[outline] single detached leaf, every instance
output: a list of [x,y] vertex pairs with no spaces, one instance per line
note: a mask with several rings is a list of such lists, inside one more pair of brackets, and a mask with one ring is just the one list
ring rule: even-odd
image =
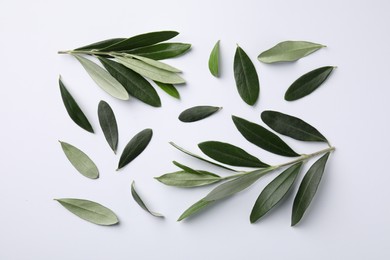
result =
[[138,48],[127,52],[125,53],[134,54],[152,59],[157,60],[172,58],[179,56],[183,54],[189,50],[191,46],[191,44],[181,43],[160,43],[162,44],[158,44],[150,46]]
[[164,70],[172,72],[176,72],[178,73],[182,71],[169,65],[165,63],[148,58],[145,57],[132,54],[129,54],[126,56],[131,57],[144,62],[154,67]]
[[71,163],[76,169],[77,171],[86,177],[90,178],[91,179],[95,179],[99,177],[99,173],[97,168],[94,162],[83,152],[77,148],[70,144],[63,142],[60,141],[61,146],[66,156]]
[[261,193],[256,201],[251,213],[250,218],[251,223],[255,222],[263,216],[282,200],[285,196],[291,189],[300,171],[302,164],[302,162],[292,165],[286,170],[276,177],[272,182],[267,185]]
[[152,80],[164,83],[173,84],[181,84],[185,83],[185,80],[178,75],[176,73],[164,70],[151,65],[139,60],[131,58],[116,57],[116,60],[120,63],[132,70],[142,75],[143,76]]
[[57,201],[64,207],[71,212],[81,218],[92,223],[100,225],[113,225],[118,223],[119,221],[117,217],[114,212],[98,203],[91,201],[82,199],[68,198],[64,198],[62,199],[54,199]]
[[180,95],[178,91],[173,84],[168,84],[155,81],[154,81],[157,86],[158,86],[165,92],[171,96],[177,99],[180,99]]
[[284,62],[295,61],[300,59],[326,46],[319,44],[310,42],[302,41],[286,41],[279,43],[270,49],[263,52],[258,56],[259,61],[266,63]]
[[112,38],[114,39],[109,39],[97,42],[81,47],[80,47],[74,50],[98,50],[112,45],[122,41],[126,39],[124,38]]
[[199,212],[199,211],[213,203],[215,201],[206,201],[202,199],[194,204],[189,208],[179,217],[177,221],[182,221],[182,220],[187,218]]
[[125,39],[119,42],[113,44],[102,49],[100,50],[103,51],[125,51],[152,45],[161,42],[168,40],[178,35],[180,33],[173,31],[161,31],[157,32],[152,32],[144,34],[134,36],[130,38]]
[[201,171],[202,174],[196,173],[192,173],[182,170],[184,171],[179,171],[171,173],[168,173],[161,176],[154,179],[156,179],[162,183],[169,186],[183,187],[185,188],[190,187],[194,187],[203,186],[215,183],[220,181],[221,179],[219,176],[211,175],[206,172]]
[[284,156],[291,157],[300,156],[296,152],[291,149],[285,142],[276,135],[263,127],[254,123],[241,118],[240,117],[232,116],[233,121],[237,128],[240,133],[250,142],[258,146],[263,149],[276,154]]
[[133,180],[131,187],[131,193],[133,198],[140,207],[152,215],[152,216],[164,218],[164,216],[159,213],[154,212],[149,210],[147,206],[145,205],[143,201],[140,197],[136,191],[135,187],[135,183]]
[[59,83],[61,95],[64,105],[69,115],[74,122],[79,126],[89,132],[94,133],[94,131],[90,123],[74,99],[68,91],[62,81],[60,76],[59,81]]
[[180,121],[185,122],[193,122],[201,120],[208,117],[222,109],[221,107],[207,106],[197,106],[190,108],[183,111],[178,117]]
[[152,129],[144,129],[133,137],[126,146],[120,158],[118,165],[118,169],[121,169],[133,160],[140,154],[142,153],[149,143],[151,139],[153,134]]
[[79,55],[72,54],[81,64],[98,86],[112,96],[121,100],[128,100],[129,96],[125,88],[113,77],[105,70],[93,62]]
[[125,88],[130,95],[145,103],[155,107],[160,107],[161,103],[160,99],[156,91],[153,87],[147,80],[137,73],[118,63],[109,59],[99,57],[100,61],[110,74],[120,82]]
[[289,101],[293,101],[301,98],[306,96],[310,94],[318,88],[329,76],[335,67],[331,66],[325,66],[327,67],[322,67],[309,72],[303,75],[295,81],[292,84],[288,89],[285,94],[285,100]]
[[113,111],[109,105],[109,104],[104,101],[100,101],[98,107],[98,112],[99,122],[105,137],[109,145],[114,152],[115,154],[117,149],[118,141],[118,131],[116,119],[114,114]]
[[288,136],[297,140],[306,141],[310,141],[327,142],[327,139],[316,129],[304,121],[298,118],[285,114],[275,111],[262,111],[261,118],[265,124],[267,124],[270,128],[279,133]]
[[262,168],[270,166],[262,162],[257,158],[248,153],[244,150],[236,146],[227,143],[214,141],[201,142],[198,146],[202,152],[211,158],[222,163],[234,166],[253,167],[257,167]]
[[208,61],[209,69],[210,71],[213,76],[218,77],[219,75],[219,62],[220,42],[219,39],[213,48],[209,58],[209,63]]
[[292,221],[291,225],[293,226],[297,224],[301,219],[309,206],[317,190],[321,180],[325,167],[328,158],[330,153],[328,152],[315,162],[310,168],[304,177],[301,183],[297,193],[294,200],[292,214]]
[[236,51],[234,58],[234,73],[237,89],[241,97],[246,103],[250,105],[254,105],[258,98],[260,90],[259,82],[257,73],[255,68],[252,62],[243,49],[242,50],[238,45]]

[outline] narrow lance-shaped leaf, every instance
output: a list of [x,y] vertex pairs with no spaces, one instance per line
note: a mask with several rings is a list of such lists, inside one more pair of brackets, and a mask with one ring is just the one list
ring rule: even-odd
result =
[[74,122],[79,126],[85,130],[89,132],[94,133],[94,131],[90,123],[74,99],[68,91],[62,81],[60,76],[59,81],[59,83],[61,95],[64,105],[69,115]]
[[222,107],[206,106],[194,106],[196,107],[189,108],[180,113],[179,117],[178,117],[180,121],[188,123],[189,122],[193,122],[201,120],[208,117],[222,109]]
[[266,63],[285,62],[295,61],[300,59],[326,46],[319,44],[310,42],[302,41],[285,41],[279,43],[270,49],[263,52],[258,56],[259,61]]
[[79,55],[72,54],[81,64],[98,86],[112,96],[121,100],[128,100],[129,96],[125,88],[113,77],[105,70],[93,62]]
[[257,199],[251,213],[250,218],[250,222],[253,223],[262,217],[269,211],[279,203],[291,189],[300,171],[302,164],[302,162],[292,165],[286,170],[279,175],[271,182],[266,186]]
[[182,170],[183,171],[172,172],[174,173],[168,173],[154,178],[156,179],[162,183],[169,186],[183,187],[183,188],[203,186],[215,183],[220,181],[221,179],[218,175],[212,174],[207,173],[209,172],[200,171],[201,174],[197,173],[193,173]]
[[181,43],[160,43],[162,44],[158,44],[150,46],[138,48],[130,51],[126,51],[126,53],[133,54],[134,54],[152,59],[156,60],[160,60],[164,59],[173,58],[181,55],[188,51],[191,47],[191,44]]
[[152,137],[153,133],[152,129],[144,129],[133,137],[126,146],[123,151],[118,164],[118,170],[122,168],[132,161],[133,160],[139,155],[142,153],[149,143]]
[[112,150],[116,153],[116,151],[118,143],[118,129],[116,119],[112,109],[111,108],[108,103],[103,100],[99,102],[98,109],[98,116],[100,125],[104,134],[105,138],[107,141]]
[[113,211],[95,202],[87,200],[82,199],[68,198],[64,198],[62,199],[54,199],[57,201],[64,207],[71,212],[77,216],[85,220],[95,224],[107,226],[117,224],[119,221],[117,217]]
[[81,47],[74,49],[77,50],[98,50],[112,45],[122,41],[126,39],[124,38],[112,38],[114,39],[109,39],[97,42]]
[[310,141],[327,142],[327,139],[315,128],[299,118],[295,117],[275,111],[262,111],[261,118],[265,124],[267,124],[270,128],[279,133],[288,136],[297,140],[306,141]]
[[95,179],[99,177],[99,173],[97,168],[94,162],[83,152],[74,146],[65,142],[60,141],[61,146],[63,151],[68,159],[78,172],[87,177],[91,179]]
[[145,57],[132,54],[127,54],[126,58],[127,57],[131,57],[144,62],[154,67],[164,70],[172,72],[176,72],[178,73],[182,71],[165,63],[148,58]]
[[303,75],[295,81],[292,84],[288,89],[285,94],[285,100],[289,101],[293,101],[301,98],[306,96],[310,94],[318,88],[329,76],[335,67],[331,66],[326,66],[314,70],[307,73]]
[[241,97],[246,103],[250,105],[254,105],[258,98],[260,90],[259,81],[257,73],[255,68],[252,62],[243,49],[237,46],[236,52],[234,58],[234,73],[237,89]]
[[153,87],[147,80],[137,73],[122,65],[112,60],[100,57],[99,60],[111,75],[119,81],[125,88],[130,95],[145,103],[155,107],[160,107],[161,103],[160,99],[156,91]]
[[131,193],[133,198],[140,207],[152,215],[152,216],[164,218],[164,216],[162,214],[154,212],[150,210],[149,209],[145,204],[139,195],[136,191],[135,186],[135,182],[133,181],[131,185]]
[[244,150],[236,146],[227,143],[215,141],[201,142],[198,146],[202,152],[211,158],[222,163],[234,166],[251,167],[257,167],[262,168],[270,166],[262,162],[259,159],[248,153]]
[[219,55],[220,41],[218,40],[216,44],[214,46],[212,50],[210,55],[208,64],[209,68],[210,71],[213,76],[218,77],[219,75]]
[[187,218],[197,213],[203,209],[204,208],[215,202],[213,201],[206,201],[202,199],[194,204],[184,212],[183,213],[178,219],[177,221],[182,221],[182,220]]
[[233,121],[240,133],[250,142],[258,146],[263,149],[276,154],[284,156],[291,157],[300,156],[296,152],[291,149],[285,142],[276,135],[268,130],[261,126],[236,116],[232,116]]
[[176,161],[173,161],[173,164],[183,170],[189,173],[201,175],[207,175],[216,177],[220,177],[219,176],[210,172],[200,170],[196,170],[191,168]]
[[330,153],[328,152],[315,162],[310,168],[304,177],[301,183],[297,193],[294,200],[292,214],[292,220],[291,225],[293,226],[297,224],[301,219],[309,206],[317,190],[321,180],[325,167],[328,158]]
[[165,92],[171,96],[177,99],[180,99],[180,95],[178,91],[173,84],[168,84],[155,81],[154,81],[157,86],[158,86]]

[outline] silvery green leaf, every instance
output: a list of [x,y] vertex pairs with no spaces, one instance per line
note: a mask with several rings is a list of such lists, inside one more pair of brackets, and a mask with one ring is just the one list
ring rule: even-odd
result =
[[144,62],[154,67],[164,70],[172,72],[176,72],[178,73],[182,71],[169,65],[165,63],[148,58],[145,57],[132,54],[129,54],[126,56],[131,57]]
[[135,188],[135,182],[133,181],[131,185],[131,193],[133,198],[140,207],[152,215],[152,216],[164,218],[164,216],[159,213],[154,212],[150,211],[141,198],[137,192]]
[[178,219],[177,221],[182,221],[182,220],[187,218],[199,212],[199,211],[213,203],[215,202],[213,201],[206,201],[202,199],[194,204],[184,212],[183,213]]
[[221,179],[219,176],[211,175],[206,172],[201,171],[202,174],[196,173],[191,173],[183,170],[181,171],[174,172],[172,173],[168,173],[161,176],[154,178],[156,179],[162,183],[169,186],[184,187],[184,188],[193,187],[203,186],[215,183],[220,181]]

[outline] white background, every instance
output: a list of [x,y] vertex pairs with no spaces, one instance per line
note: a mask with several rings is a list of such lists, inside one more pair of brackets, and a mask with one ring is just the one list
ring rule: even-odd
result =
[[[248,1],[183,1],[175,0],[153,1],[0,1],[1,132],[0,197],[0,260],[39,259],[227,259],[389,259],[390,224],[389,189],[389,109],[390,7],[388,1]],[[177,169],[170,162],[174,160],[205,170],[226,173],[182,154],[168,145],[171,140],[198,153],[197,143],[208,140],[228,141],[273,164],[284,162],[289,158],[272,155],[247,142],[236,130],[230,118],[232,114],[260,123],[259,114],[266,109],[273,109],[300,117],[318,128],[337,149],[330,159],[317,195],[301,223],[294,228],[290,227],[292,195],[270,214],[256,224],[249,224],[249,213],[260,191],[275,175],[266,177],[247,190],[219,203],[186,222],[177,223],[176,219],[186,208],[206,194],[212,188],[182,189],[166,186],[151,178]],[[188,84],[180,87],[182,101],[177,101],[158,90],[164,105],[160,108],[153,108],[133,99],[128,102],[115,100],[99,89],[73,57],[57,54],[58,50],[71,49],[99,40],[116,37],[126,37],[155,30],[176,30],[181,33],[174,41],[193,43],[193,48],[187,55],[167,62],[182,69]],[[120,130],[119,152],[134,134],[147,127],[154,128],[153,140],[143,154],[121,171],[115,172],[118,159],[110,150],[99,127],[96,111],[101,98],[110,103],[116,115]],[[255,64],[261,83],[260,99],[254,107],[248,106],[240,99],[235,87],[232,65],[236,42],[246,51]],[[260,52],[283,40],[308,40],[329,46],[293,64],[263,65],[255,59]],[[116,212],[122,222],[117,227],[102,227],[85,222],[70,213],[52,199],[64,197],[84,198],[99,202]],[[323,86],[311,95],[295,102],[283,101],[284,91],[297,77],[315,68],[326,65],[337,65],[337,69]],[[77,173],[65,157],[57,140],[72,143],[87,153],[98,165],[100,172],[99,180],[90,180]],[[96,134],[87,133],[70,120],[62,103],[57,82],[59,74],[92,123]],[[178,121],[176,116],[186,108],[201,104],[225,107],[218,114],[197,123],[185,124]],[[217,39],[221,39],[221,79],[212,78],[207,67],[208,56]],[[152,217],[137,206],[131,197],[130,184],[134,179],[139,192],[151,209],[166,214],[164,220]],[[306,153],[321,149],[323,145],[301,143],[285,137],[286,142],[299,152]]]

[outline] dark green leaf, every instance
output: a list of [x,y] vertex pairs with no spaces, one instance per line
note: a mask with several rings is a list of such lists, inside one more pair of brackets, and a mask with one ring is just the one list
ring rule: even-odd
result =
[[308,55],[326,46],[320,44],[302,41],[286,41],[279,43],[270,49],[261,53],[257,58],[262,62],[267,63],[271,63],[289,61],[295,61]]
[[213,203],[213,201],[208,201],[200,200],[194,204],[189,208],[181,215],[177,221],[182,221],[182,220],[191,216],[199,212],[199,211]]
[[157,32],[152,32],[144,34],[134,36],[130,38],[125,39],[122,41],[115,43],[114,44],[101,49],[101,51],[125,51],[152,45],[161,42],[168,40],[178,35],[180,33],[173,31],[161,31]]
[[158,86],[165,92],[171,96],[177,99],[180,99],[180,95],[178,91],[173,84],[168,84],[155,81],[154,81],[157,86]]
[[327,139],[316,129],[304,121],[298,118],[285,114],[275,111],[263,111],[261,115],[262,120],[266,124],[272,129],[277,132],[284,135],[288,136],[297,140],[306,141],[312,141],[327,142]]
[[99,59],[108,72],[122,84],[130,95],[144,102],[145,103],[155,107],[160,107],[161,103],[160,99],[156,91],[150,83],[145,79],[137,73],[118,63],[108,59],[99,57]]
[[133,180],[131,187],[131,193],[133,198],[140,207],[152,215],[152,216],[164,218],[164,216],[159,213],[154,212],[150,211],[138,194],[135,189],[135,183]]
[[326,66],[314,70],[307,73],[303,75],[294,82],[288,89],[285,94],[285,100],[289,101],[293,101],[299,99],[308,95],[317,89],[329,76],[335,67],[331,66]]
[[97,42],[91,44],[75,49],[76,50],[98,50],[112,45],[122,41],[126,39],[127,38],[112,38],[114,39],[110,39]]
[[209,69],[210,71],[213,76],[218,77],[219,75],[219,48],[220,42],[219,39],[213,48],[209,58],[209,63],[208,61]]
[[276,177],[272,182],[267,185],[261,193],[256,201],[251,213],[250,218],[251,223],[255,222],[263,216],[282,200],[288,192],[289,192],[295,181],[295,180],[299,173],[302,165],[302,162],[292,165],[286,170]]
[[208,142],[203,142],[198,145],[202,152],[211,158],[222,163],[235,166],[252,167],[258,167],[260,168],[267,167],[270,166],[262,162],[257,158],[251,155],[244,150],[236,146],[227,143],[215,141],[206,141]]
[[183,54],[188,50],[190,49],[191,45],[192,44],[180,43],[160,43],[162,44],[158,44],[146,47],[138,48],[127,52],[125,53],[135,54],[156,60],[160,60],[164,59],[173,58],[179,56]]
[[301,183],[297,193],[294,200],[292,214],[292,226],[296,225],[300,221],[304,214],[306,210],[309,206],[316,192],[321,180],[325,167],[328,158],[330,153],[328,152],[315,162],[310,168],[304,177]]
[[82,128],[89,132],[94,133],[94,131],[91,125],[86,117],[74,99],[68,91],[62,81],[60,76],[59,81],[59,83],[61,95],[64,105],[69,115],[74,122]]
[[120,158],[118,165],[118,169],[121,169],[133,160],[140,154],[142,153],[149,143],[151,139],[153,134],[152,129],[144,129],[133,137],[126,146]]
[[193,122],[201,120],[208,117],[222,109],[221,107],[207,106],[197,106],[184,110],[178,117],[180,121],[185,122]]
[[116,153],[116,151],[118,143],[118,131],[116,119],[114,114],[113,111],[109,105],[109,104],[102,100],[102,101],[99,102],[98,109],[98,116],[100,125],[104,134],[105,138],[107,141],[112,150]]
[[289,157],[294,157],[300,155],[295,152],[281,139],[278,136],[261,126],[241,118],[234,116],[232,116],[233,121],[240,133],[250,142],[258,146],[263,149],[273,153]]
[[187,188],[188,187],[194,187],[203,186],[215,183],[221,180],[221,178],[220,177],[213,174],[211,175],[207,173],[209,172],[200,171],[201,174],[197,173],[192,173],[182,170],[184,171],[179,171],[171,173],[168,173],[161,176],[154,179],[156,179],[162,183],[169,186],[183,187]]
[[92,223],[100,225],[113,225],[118,223],[119,221],[117,217],[114,212],[98,203],[92,201],[80,199],[68,198],[64,198],[62,199],[54,199],[57,201],[64,207],[71,212],[81,218]]
[[237,47],[234,59],[234,73],[237,89],[241,97],[246,103],[250,105],[254,105],[258,98],[260,90],[258,76],[255,68],[252,62],[245,52],[238,45]]

